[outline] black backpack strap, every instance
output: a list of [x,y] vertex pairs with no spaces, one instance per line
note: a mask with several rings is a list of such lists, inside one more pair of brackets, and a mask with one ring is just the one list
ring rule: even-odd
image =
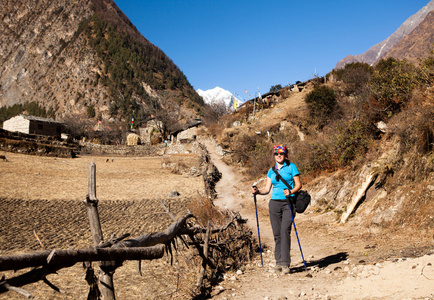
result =
[[290,186],[283,178],[278,172],[275,167],[274,165],[272,168],[272,169],[276,174],[276,179],[277,181],[282,180],[282,181],[288,188],[289,189],[291,190],[291,187]]
[[[278,172],[275,167],[274,165],[272,168],[272,169],[276,174],[276,179],[277,181],[282,180],[282,181],[287,187],[290,191],[292,189],[290,185],[287,182]],[[288,205],[291,205],[291,209],[294,215],[295,210],[294,203],[296,201],[295,197],[287,197],[287,201]]]

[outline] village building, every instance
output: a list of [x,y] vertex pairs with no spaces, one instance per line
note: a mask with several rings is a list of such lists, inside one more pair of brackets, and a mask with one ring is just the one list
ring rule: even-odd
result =
[[52,119],[33,116],[22,114],[20,114],[3,122],[3,129],[12,132],[19,132],[27,134],[31,134],[51,136],[58,136],[60,137],[65,128],[64,123],[56,121]]
[[174,144],[180,143],[182,144],[191,142],[195,140],[197,135],[198,127],[203,124],[202,123],[200,119],[195,119],[196,122],[186,126],[185,128],[170,133],[169,136],[171,143]]
[[146,127],[141,127],[139,128],[139,132],[140,142],[147,145],[151,144],[153,145],[162,142],[165,130],[165,126],[162,121],[160,121],[154,118],[153,118],[146,123]]

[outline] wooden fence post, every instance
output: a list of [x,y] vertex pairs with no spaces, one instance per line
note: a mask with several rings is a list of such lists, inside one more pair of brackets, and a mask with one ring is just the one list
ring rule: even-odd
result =
[[[94,162],[89,162],[88,167],[88,194],[84,202],[87,209],[94,246],[97,247],[103,242],[103,234],[101,228],[97,206],[98,200],[96,196],[96,166]],[[113,274],[115,269],[111,262],[100,262],[99,287],[102,294],[103,299],[108,300],[114,300],[115,298],[114,288],[113,281]]]

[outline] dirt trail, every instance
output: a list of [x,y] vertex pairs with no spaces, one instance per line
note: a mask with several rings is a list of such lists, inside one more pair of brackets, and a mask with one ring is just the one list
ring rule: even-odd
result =
[[[388,237],[365,234],[355,225],[348,224],[341,225],[334,221],[334,214],[316,214],[309,210],[305,213],[297,216],[295,221],[308,271],[305,272],[296,238],[293,230],[291,252],[292,262],[290,275],[284,275],[271,271],[270,267],[274,265],[273,242],[268,215],[268,197],[259,196],[257,200],[263,256],[263,268],[258,254],[252,263],[232,274],[225,274],[225,280],[213,290],[213,299],[364,299],[434,299],[434,264],[433,247],[423,252],[429,254],[415,258],[407,258],[416,254],[418,241],[411,240],[411,237]],[[237,170],[226,165],[221,159],[221,155],[216,150],[215,141],[203,141],[214,163],[222,174],[222,178],[216,187],[218,198],[215,203],[219,207],[240,212],[243,217],[248,219],[248,224],[257,238],[257,229],[254,202],[250,193],[251,182],[247,182]]]

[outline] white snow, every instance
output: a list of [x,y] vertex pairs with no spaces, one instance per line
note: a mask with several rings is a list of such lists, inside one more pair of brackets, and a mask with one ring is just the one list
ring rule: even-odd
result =
[[[219,103],[223,102],[226,106],[232,108],[233,104],[234,97],[232,93],[224,89],[217,86],[215,88],[204,91],[200,89],[199,88],[196,92],[204,99],[205,103],[210,104],[215,103]],[[242,101],[236,97],[238,106],[241,105]]]

